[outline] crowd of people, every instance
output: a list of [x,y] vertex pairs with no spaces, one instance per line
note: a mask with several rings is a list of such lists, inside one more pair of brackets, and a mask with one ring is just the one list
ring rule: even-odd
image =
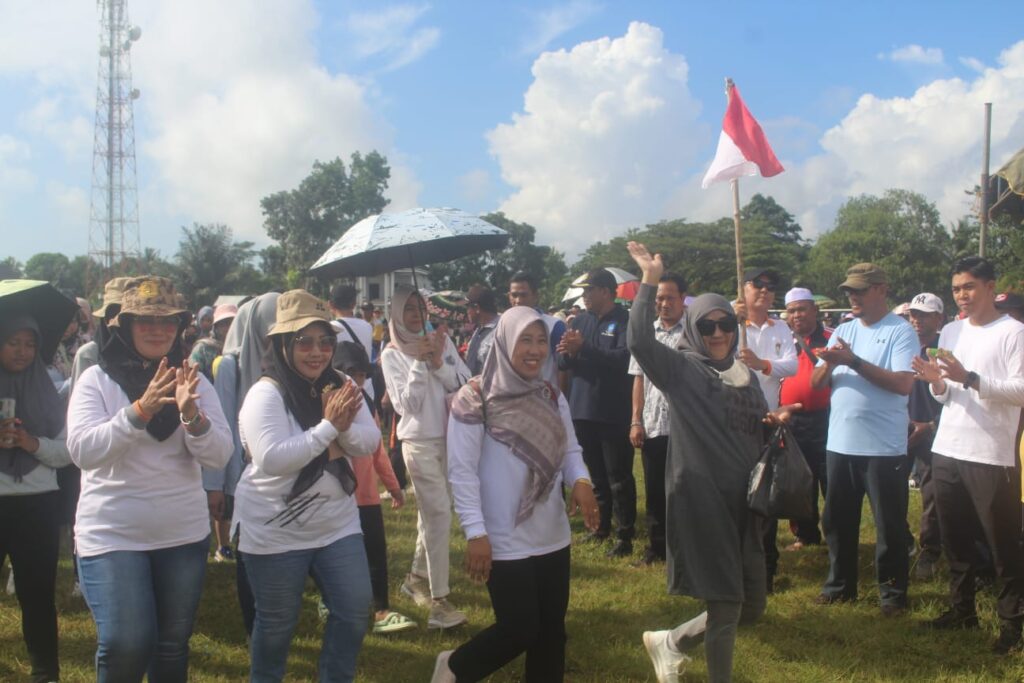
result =
[[[784,293],[784,316],[772,315],[783,276],[771,268],[748,268],[737,301],[709,292],[689,299],[687,281],[639,243],[627,247],[643,279],[629,310],[618,299],[615,275],[599,267],[582,278],[584,311],[543,311],[537,278],[517,272],[503,297],[482,283],[468,291],[468,336],[454,341],[445,324],[429,318],[423,292],[399,285],[382,312],[346,283],[335,286],[325,301],[300,288],[191,312],[169,279],[153,276],[112,279],[95,311],[82,299],[52,357],[44,357],[41,325],[31,314],[0,319],[0,397],[13,412],[0,425],[0,557],[9,557],[34,683],[60,680],[55,592],[61,526],[73,525],[76,585],[96,622],[96,677],[103,683],[188,681],[189,646],[209,561],[234,562],[239,610],[248,638],[250,681],[283,681],[308,577],[317,585],[323,630],[318,669],[322,681],[353,681],[364,636],[417,629],[416,621],[392,608],[383,504],[416,506],[416,546],[399,593],[428,611],[428,630],[465,625],[450,561],[453,510],[466,539],[465,575],[488,588],[495,621],[436,657],[432,682],[479,681],[525,653],[524,681],[558,681],[564,678],[571,575],[571,514],[582,515],[585,541],[638,565],[666,564],[668,593],[698,598],[705,609],[672,627],[638,634],[660,683],[677,680],[694,650],[703,643],[709,681],[730,681],[737,629],[763,614],[779,569],[778,520],[759,516],[746,503],[750,475],[775,427],[786,424],[813,477],[808,517],[788,520],[795,539],[784,552],[827,543],[829,566],[815,603],[832,608],[857,599],[861,512],[867,496],[876,529],[875,562],[880,614],[893,619],[908,611],[910,575],[930,580],[945,557],[950,583],[950,604],[928,629],[978,628],[975,596],[979,582],[999,581],[997,654],[1020,650],[1024,613],[1024,559],[1019,455],[1024,386],[1024,298],[996,292],[996,272],[984,258],[962,258],[951,268],[951,295],[960,312],[949,321],[941,296],[924,291],[892,311],[885,270],[867,262],[851,266],[839,288],[850,301],[849,316],[831,330],[809,289],[797,286]],[[908,489],[919,488],[923,500],[919,540],[908,525]],[[637,525],[636,451],[642,458],[646,524]]]

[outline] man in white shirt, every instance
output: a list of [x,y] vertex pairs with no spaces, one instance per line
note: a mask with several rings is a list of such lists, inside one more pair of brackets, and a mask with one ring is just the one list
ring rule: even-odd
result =
[[[781,380],[796,374],[798,363],[792,330],[783,322],[769,317],[769,311],[773,305],[780,278],[775,270],[764,268],[748,268],[744,273],[743,301],[734,303],[734,308],[746,331],[746,348],[741,343],[737,356],[749,367],[754,370],[770,410],[779,408]],[[764,545],[767,575],[767,591],[772,593],[779,555],[776,541],[778,522],[773,518],[765,527]]]
[[[332,319],[330,323],[339,345],[344,342],[351,341],[360,345],[370,357],[372,351],[373,326],[368,322],[357,316],[355,312],[357,294],[359,290],[352,285],[340,284],[332,288],[328,302],[331,312]],[[370,400],[375,400],[377,393],[375,386],[380,387],[380,382],[367,382],[364,388],[370,396]],[[335,358],[340,358],[339,354],[335,354]]]
[[928,361],[915,357],[914,368],[919,378],[929,382],[932,395],[944,406],[933,445],[932,472],[942,545],[949,563],[951,608],[927,625],[937,629],[978,628],[975,606],[975,572],[979,564],[976,548],[981,532],[991,551],[996,572],[1003,584],[997,603],[1001,631],[992,651],[1004,655],[1022,648],[1021,632],[1024,621],[1024,552],[1020,545],[1020,518],[1021,484],[1017,464],[1016,434],[1024,400],[1024,325],[995,309],[995,271],[993,265],[981,257],[967,257],[953,266],[952,293],[965,318],[947,324],[940,333],[938,355]]
[[[641,449],[646,501],[649,542],[640,563],[648,565],[666,561],[665,535],[666,511],[665,467],[668,450],[669,430],[668,404],[664,396],[644,374],[636,360],[631,358],[628,373],[634,377],[632,400],[633,411],[630,432],[630,440],[633,446]],[[654,326],[656,339],[670,348],[678,349],[683,333],[682,317],[684,313],[687,282],[681,275],[666,272],[659,280],[655,301],[658,317]]]

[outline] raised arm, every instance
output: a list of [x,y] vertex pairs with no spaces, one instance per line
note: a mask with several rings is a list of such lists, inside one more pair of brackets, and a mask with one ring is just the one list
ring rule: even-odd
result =
[[628,247],[631,255],[643,273],[641,286],[631,308],[627,337],[628,349],[646,376],[657,387],[663,390],[674,382],[679,353],[656,340],[653,327],[655,317],[654,300],[658,281],[664,271],[664,266],[660,254],[652,256],[644,245],[630,241]]

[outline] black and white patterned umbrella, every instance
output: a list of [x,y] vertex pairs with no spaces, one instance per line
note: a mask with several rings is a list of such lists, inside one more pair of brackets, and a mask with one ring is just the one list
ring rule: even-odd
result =
[[370,216],[355,224],[324,253],[310,268],[310,274],[326,277],[348,277],[374,275],[415,266],[447,261],[492,249],[500,249],[506,246],[510,237],[507,232],[475,216],[453,208],[417,208],[404,211]]

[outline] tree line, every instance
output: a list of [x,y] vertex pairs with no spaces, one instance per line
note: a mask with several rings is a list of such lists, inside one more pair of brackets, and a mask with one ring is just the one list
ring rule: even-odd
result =
[[[177,252],[168,259],[152,248],[114,268],[120,275],[151,274],[170,276],[194,307],[210,303],[220,294],[252,294],[301,286],[324,295],[332,283],[306,274],[306,269],[351,226],[365,217],[385,211],[390,168],[385,157],[375,151],[365,155],[353,153],[347,166],[341,158],[314,163],[310,174],[294,189],[275,192],[260,200],[266,234],[275,242],[260,251],[250,241],[237,241],[229,225],[202,222],[182,227]],[[755,193],[741,210],[745,265],[774,268],[782,275],[784,287],[799,285],[833,298],[849,264],[872,260],[889,272],[892,302],[906,301],[920,291],[932,291],[949,301],[948,269],[955,258],[978,252],[978,220],[969,214],[946,229],[934,204],[918,193],[894,188],[881,194],[852,197],[839,208],[832,229],[810,241],[792,214],[770,197]],[[630,240],[641,241],[663,256],[669,268],[686,276],[693,293],[711,291],[728,294],[736,291],[733,219],[702,222],[679,218],[632,228],[620,236],[592,244],[570,268],[560,251],[535,243],[536,228],[496,212],[482,217],[511,234],[506,248],[426,267],[436,289],[464,290],[481,281],[503,292],[512,274],[522,269],[539,276],[546,305],[556,305],[575,277],[593,267],[610,266],[633,269],[624,244]],[[102,292],[103,269],[86,256],[71,257],[44,251],[21,263],[12,257],[0,261],[0,279],[22,277],[49,281],[72,294],[98,300]],[[1001,289],[1024,289],[1024,235],[1019,224],[1005,218],[990,224],[986,252],[999,268]]]

